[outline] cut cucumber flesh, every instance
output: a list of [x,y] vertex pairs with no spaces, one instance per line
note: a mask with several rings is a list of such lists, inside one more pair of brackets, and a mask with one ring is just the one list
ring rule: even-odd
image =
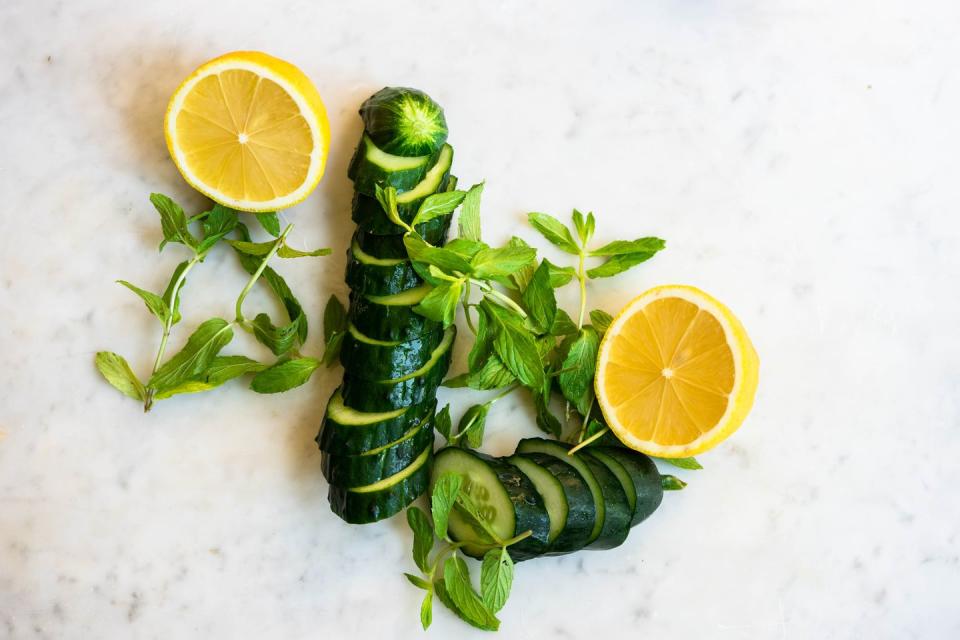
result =
[[425,414],[432,415],[436,403],[433,399],[420,405],[383,412],[361,412],[344,405],[341,392],[338,388],[330,398],[317,441],[321,451],[339,455],[356,455],[386,445],[403,437],[412,426],[418,424]]
[[429,332],[439,330],[442,325],[415,312],[414,307],[433,289],[431,285],[426,284],[391,296],[373,296],[351,293],[350,300],[349,319],[360,332],[373,339],[396,342],[408,341]]
[[328,498],[332,510],[348,523],[363,524],[378,521],[393,515],[406,507],[426,491],[430,480],[430,460],[432,456],[433,444],[431,443],[410,465],[399,472],[380,481],[369,485],[347,489],[330,484]]
[[444,333],[442,339],[423,366],[416,370],[398,378],[374,381],[345,376],[342,388],[344,403],[348,406],[361,411],[387,411],[420,403],[432,397],[449,368],[456,330],[456,326],[451,326]]
[[342,343],[340,359],[348,375],[354,378],[369,380],[380,380],[400,378],[413,372],[425,365],[434,350],[442,340],[443,332],[438,329],[424,334],[406,342],[382,341],[365,336],[351,323]]
[[553,456],[541,453],[525,453],[513,457],[526,459],[529,463],[548,472],[561,486],[567,507],[567,511],[560,535],[550,544],[549,554],[562,554],[574,552],[583,548],[590,542],[596,520],[596,512],[593,494],[581,475],[572,465]]
[[597,539],[590,544],[588,548],[595,549],[610,549],[622,545],[629,533],[633,512],[628,503],[626,495],[618,479],[605,465],[590,456],[578,453],[568,457],[580,457],[593,473],[601,489],[605,507],[605,517],[602,530]]
[[362,104],[359,112],[363,120],[365,132],[385,151],[408,156],[434,152],[446,139],[448,131],[442,108],[426,94],[418,90],[404,87],[386,87],[371,96]]
[[594,447],[594,448],[589,447],[583,450],[583,453],[595,459],[605,465],[610,472],[616,477],[625,493],[628,505],[632,514],[635,512],[637,501],[636,489],[629,473],[621,462]]
[[[660,474],[655,464],[651,458],[642,453],[617,447],[597,447],[595,450],[614,458],[622,464],[629,474],[635,488],[637,498],[631,523],[634,527],[652,514],[661,504],[663,497],[663,492]],[[593,452],[594,448],[588,450]]]
[[370,196],[375,196],[377,185],[384,188],[393,186],[398,192],[406,192],[416,187],[425,177],[440,155],[434,154],[409,157],[390,154],[379,149],[368,136],[364,135],[355,152],[348,168],[348,178],[353,181],[355,190]]
[[520,455],[514,455],[505,460],[517,467],[533,484],[544,503],[550,522],[548,541],[551,545],[562,532],[566,523],[568,511],[568,503],[562,485],[551,473],[531,460]]
[[570,446],[564,443],[538,438],[520,440],[516,452],[521,454],[536,453],[541,453],[552,456],[572,466],[579,474],[590,490],[593,499],[595,515],[595,521],[589,537],[585,546],[591,546],[596,543],[601,534],[604,525],[605,515],[605,504],[601,488],[594,474],[588,465],[580,458],[575,455],[571,456],[566,455]]
[[410,465],[429,443],[432,447],[433,437],[432,413],[426,416],[398,440],[358,455],[337,455],[324,452],[321,458],[321,469],[324,476],[330,484],[346,488],[370,485],[396,473]]
[[[543,502],[531,481],[516,467],[504,461],[476,452],[454,447],[448,447],[437,453],[431,475],[431,485],[446,473],[455,473],[463,479],[462,490],[468,494],[496,535],[504,541],[528,530],[532,532],[527,538],[509,547],[511,558],[518,561],[541,555],[547,548],[550,529],[550,520]],[[492,538],[467,514],[458,505],[450,512],[449,529],[452,538],[465,543],[464,553],[480,559],[493,543]]]

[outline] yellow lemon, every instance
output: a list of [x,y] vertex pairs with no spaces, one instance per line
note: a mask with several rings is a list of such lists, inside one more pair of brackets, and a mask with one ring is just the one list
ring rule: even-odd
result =
[[279,210],[294,205],[308,196],[323,175],[329,148],[329,125],[324,105],[316,89],[307,76],[294,65],[261,52],[232,52],[203,64],[182,83],[170,100],[164,123],[166,140],[171,157],[186,181],[199,191],[221,204],[240,210],[256,212]]
[[723,304],[694,286],[668,285],[651,289],[630,302],[613,321],[604,336],[599,349],[595,385],[598,403],[609,426],[622,442],[633,449],[658,457],[675,458],[695,455],[710,449],[736,431],[751,409],[759,380],[759,358],[742,324]]

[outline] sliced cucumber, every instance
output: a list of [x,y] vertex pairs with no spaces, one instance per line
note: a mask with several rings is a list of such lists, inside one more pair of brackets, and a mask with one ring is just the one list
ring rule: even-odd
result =
[[631,514],[635,512],[637,500],[636,488],[629,473],[622,463],[595,447],[588,447],[581,452],[595,459],[606,466],[609,471],[615,476],[623,489],[625,493]]
[[364,252],[355,241],[348,252],[348,259],[345,278],[348,286],[354,291],[359,293],[379,296],[396,294],[416,287],[423,283],[410,261],[402,258],[379,258]]
[[347,406],[363,411],[387,411],[420,403],[433,396],[449,367],[456,330],[456,326],[451,326],[444,333],[442,340],[432,352],[427,362],[417,370],[397,378],[376,381],[364,380],[348,375],[344,377],[342,389],[344,402]]
[[[479,508],[481,513],[499,538],[505,540],[530,530],[532,535],[509,547],[511,558],[518,561],[541,555],[547,548],[550,531],[550,519],[542,499],[531,481],[516,467],[501,459],[493,458],[477,452],[454,447],[447,447],[436,454],[430,484],[446,473],[455,473],[463,478],[462,488]],[[466,544],[462,551],[480,559],[493,543],[493,538],[465,512],[456,506],[451,512],[448,525],[451,537]]]
[[[566,510],[560,523],[561,531],[557,538],[552,541],[549,550],[549,554],[562,554],[577,551],[585,547],[590,541],[596,520],[596,508],[590,488],[576,469],[571,465],[553,456],[541,453],[524,453],[510,459],[526,460],[527,465],[541,470],[554,480],[560,488]],[[532,481],[535,476],[528,474]],[[526,472],[527,467],[520,466]]]
[[429,332],[405,342],[375,340],[364,335],[351,323],[344,338],[340,354],[340,359],[348,375],[353,378],[368,380],[383,380],[400,378],[415,371],[425,365],[443,337],[443,332],[439,329]]
[[653,460],[642,453],[616,447],[599,447],[587,449],[592,452],[600,452],[613,458],[622,464],[629,474],[634,486],[637,497],[633,517],[631,522],[632,526],[640,523],[652,514],[661,504],[663,497],[663,492],[660,474]]
[[[440,191],[455,189],[456,179],[448,176],[453,157],[453,148],[446,144],[441,150],[436,162],[420,182],[411,189],[397,193],[397,210],[401,219],[409,223],[414,217],[425,198]],[[352,204],[352,219],[366,231],[387,235],[404,231],[388,219],[374,193],[357,189]]]
[[386,445],[403,437],[412,426],[418,424],[425,415],[433,415],[436,402],[432,399],[419,405],[385,412],[369,413],[358,411],[344,405],[341,391],[338,387],[328,402],[326,412],[320,431],[316,439],[321,451],[338,455],[356,455]]
[[356,524],[363,524],[378,521],[393,515],[403,509],[425,492],[429,485],[430,477],[430,463],[434,443],[430,443],[417,457],[412,463],[397,473],[372,484],[347,489],[330,484],[328,498],[332,510],[346,522]]
[[436,331],[441,327],[441,323],[424,317],[414,311],[414,307],[434,288],[426,283],[418,287],[390,296],[374,296],[351,293],[350,300],[349,319],[360,332],[373,339],[388,341],[407,341],[431,331]]
[[355,190],[370,196],[375,196],[377,184],[382,188],[391,186],[400,191],[408,191],[416,187],[425,177],[438,158],[438,153],[411,157],[399,156],[387,153],[377,147],[368,135],[364,135],[355,152],[348,168],[348,178],[353,181]]
[[432,411],[399,439],[386,445],[370,450],[359,455],[337,455],[323,452],[321,459],[321,469],[324,476],[330,484],[348,488],[372,484],[400,471],[412,463],[428,444],[433,445],[433,416]]
[[448,131],[443,109],[424,92],[414,89],[402,87],[386,87],[374,94],[363,103],[360,110],[366,132],[377,145],[385,151],[403,156],[413,156],[432,153],[446,141]]
[[505,460],[517,467],[533,484],[544,503],[550,522],[548,541],[551,546],[564,529],[569,509],[567,500],[560,482],[548,471],[531,460],[520,455],[513,455]]

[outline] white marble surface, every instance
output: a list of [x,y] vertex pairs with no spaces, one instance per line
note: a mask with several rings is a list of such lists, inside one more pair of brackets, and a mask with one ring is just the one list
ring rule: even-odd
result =
[[[947,0],[552,2],[153,2],[5,0],[0,7],[0,195],[0,430],[0,638],[419,638],[418,593],[400,575],[411,567],[407,526],[399,519],[364,528],[347,526],[329,513],[313,436],[336,370],[285,396],[260,397],[240,387],[164,402],[149,416],[101,382],[92,365],[93,352],[107,347],[127,355],[138,372],[148,371],[158,332],[138,301],[112,281],[120,276],[156,290],[179,258],[176,248],[157,256],[158,227],[146,195],[163,190],[199,207],[167,158],[160,126],[168,95],[193,66],[226,50],[255,47],[292,60],[309,73],[327,101],[334,134],[330,171],[315,195],[287,215],[301,244],[334,246],[335,257],[283,267],[315,323],[306,352],[319,351],[321,304],[330,293],[344,294],[342,253],[350,232],[345,164],[360,127],[355,111],[363,97],[386,83],[421,86],[446,106],[462,180],[486,179],[485,224],[492,241],[516,232],[532,240],[521,215],[532,208],[564,215],[574,206],[598,212],[601,239],[654,233],[669,239],[669,249],[643,269],[592,289],[592,303],[615,309],[645,287],[666,282],[696,283],[729,303],[750,330],[763,362],[761,386],[754,412],[736,437],[702,458],[706,470],[681,475],[691,482],[619,549],[523,563],[503,618],[502,638],[839,639],[960,638],[960,405],[960,235],[957,160],[960,147],[960,4]],[[184,297],[188,322],[228,311],[242,280],[233,258],[224,253],[202,265]],[[502,454],[533,429],[527,408],[504,403],[492,413],[488,450]],[[439,609],[430,637],[482,637]],[[469,399],[445,393],[461,409]]]

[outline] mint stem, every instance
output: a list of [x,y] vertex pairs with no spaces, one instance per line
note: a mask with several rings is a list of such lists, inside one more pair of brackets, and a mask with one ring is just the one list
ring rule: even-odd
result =
[[494,289],[489,285],[481,281],[473,279],[468,280],[474,283],[486,294],[493,296],[519,314],[522,318],[527,319],[527,312],[508,296]]
[[581,442],[577,445],[568,451],[568,455],[572,455],[581,449],[587,446],[601,437],[610,429],[608,428],[604,428]]
[[585,254],[582,249],[579,254],[579,262],[577,275],[579,283],[580,295],[580,300],[578,324],[578,329],[582,328],[584,323],[586,307],[586,278],[584,269],[585,265]]
[[267,266],[270,259],[274,257],[284,243],[286,237],[293,228],[293,224],[288,224],[275,241],[269,252],[263,258],[257,269],[251,276],[246,285],[238,297],[235,308],[236,317],[235,322],[246,329],[247,322],[242,312],[242,307],[244,300]]

